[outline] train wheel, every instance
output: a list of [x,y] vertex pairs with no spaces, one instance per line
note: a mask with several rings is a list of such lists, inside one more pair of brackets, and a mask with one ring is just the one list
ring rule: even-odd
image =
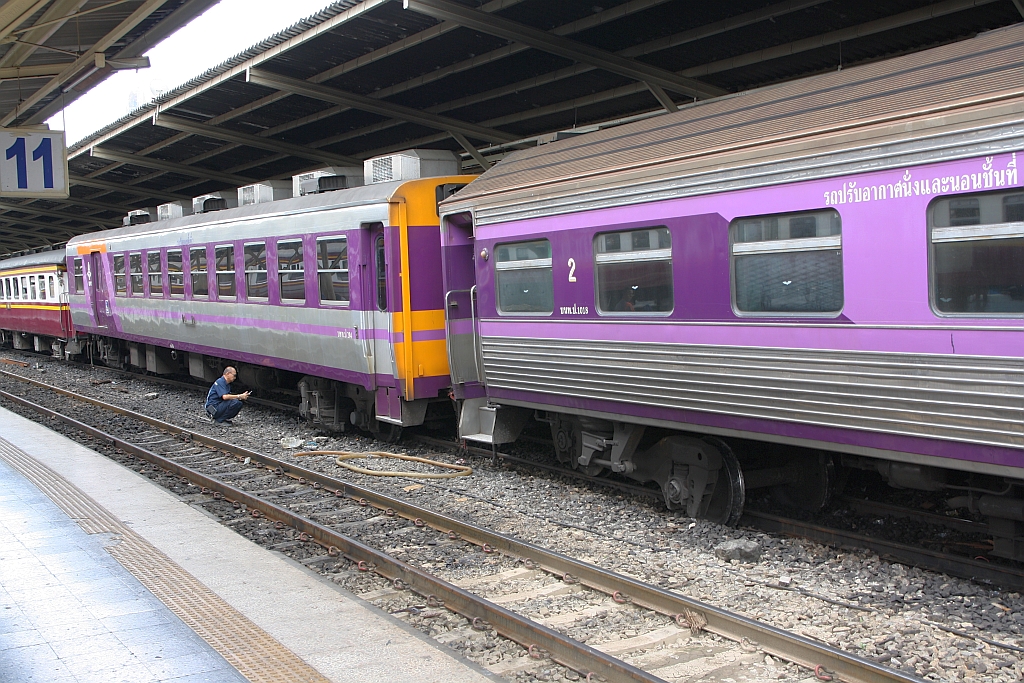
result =
[[555,414],[550,424],[556,460],[559,464],[572,467],[581,453],[582,436],[580,423],[567,416]]
[[394,444],[399,442],[401,438],[403,429],[400,425],[378,421],[375,428],[372,432],[374,438],[389,444]]
[[722,458],[722,463],[709,506],[703,518],[716,523],[735,527],[742,515],[745,502],[745,488],[742,471],[735,455],[726,443],[713,437],[703,439],[713,445],[720,451]]
[[797,480],[771,488],[771,494],[774,501],[783,506],[813,512],[818,512],[830,504],[840,488],[840,478],[832,454],[823,452],[795,456],[789,463],[789,468],[799,473]]

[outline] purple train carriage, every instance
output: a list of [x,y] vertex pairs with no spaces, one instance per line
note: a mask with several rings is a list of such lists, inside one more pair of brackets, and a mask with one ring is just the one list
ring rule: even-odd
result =
[[[472,176],[451,175],[384,182],[138,224],[76,237],[67,244],[67,263],[71,274],[70,309],[77,331],[86,336],[81,352],[98,362],[163,374],[187,373],[212,382],[228,361],[238,366],[240,382],[253,388],[298,393],[301,413],[311,422],[331,431],[353,425],[393,441],[402,429],[450,413],[449,376],[445,346],[437,202],[472,180]],[[427,151],[396,154],[425,159],[423,167],[459,168],[452,153]]]
[[1024,167],[1024,45],[1024,27],[1017,26],[908,56],[686,106],[674,113],[514,153],[442,205],[442,235],[450,364],[463,438],[491,444],[512,442],[530,421],[548,422],[559,461],[592,474],[608,470],[661,486],[667,506],[723,523],[738,521],[747,489],[769,487],[780,497],[813,509],[828,501],[843,467],[876,470],[894,487],[950,492],[952,505],[969,506],[989,517],[998,555],[1024,560],[1024,501]]

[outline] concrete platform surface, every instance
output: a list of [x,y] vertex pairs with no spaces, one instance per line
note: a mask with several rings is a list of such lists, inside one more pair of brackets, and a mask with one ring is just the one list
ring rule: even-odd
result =
[[[193,683],[245,680],[229,663],[252,680],[474,683],[497,680],[492,675],[300,565],[248,541],[135,472],[10,411],[0,409],[0,579],[0,681],[15,683],[42,681],[169,681]],[[147,628],[168,629],[160,640],[168,657],[132,638],[135,634],[145,639]],[[110,660],[109,647],[125,656],[124,665],[100,666]],[[57,509],[35,486],[62,502]],[[72,664],[91,662],[75,671]]]

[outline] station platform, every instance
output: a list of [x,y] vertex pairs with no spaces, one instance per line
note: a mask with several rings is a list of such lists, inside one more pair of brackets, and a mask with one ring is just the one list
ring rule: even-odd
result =
[[392,682],[483,683],[496,677],[290,559],[249,542],[144,477],[79,444],[0,407],[0,681],[7,683],[164,683],[261,683]]

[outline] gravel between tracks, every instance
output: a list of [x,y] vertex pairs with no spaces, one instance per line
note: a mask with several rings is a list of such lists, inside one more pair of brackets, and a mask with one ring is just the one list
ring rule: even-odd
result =
[[[1019,593],[998,591],[966,581],[887,562],[867,551],[847,551],[743,529],[732,529],[668,513],[658,503],[585,486],[554,474],[535,473],[474,457],[467,462],[475,468],[471,477],[434,481],[364,476],[335,466],[333,456],[299,456],[280,446],[281,438],[296,437],[319,450],[394,451],[452,463],[465,461],[458,453],[422,447],[408,440],[395,447],[353,434],[325,438],[292,415],[254,405],[246,407],[230,429],[212,425],[201,410],[203,389],[187,390],[82,367],[4,352],[4,356],[31,362],[28,368],[4,365],[2,369],[92,396],[298,464],[570,555],[786,629],[792,630],[931,680],[1017,681],[1024,679],[1024,652],[985,643],[981,638],[1024,649],[1024,602]],[[460,618],[453,614],[409,614],[409,621],[483,663],[517,656],[488,637],[445,640]],[[647,632],[658,624],[630,624],[622,612],[597,609],[560,629],[571,636],[595,642]],[[443,566],[446,578],[458,580],[498,571],[502,568],[454,560],[446,567],[444,555],[425,545],[407,558],[433,571]],[[730,539],[754,540],[764,549],[757,563],[726,562],[715,557],[713,546]],[[766,657],[755,678],[789,680],[806,679],[807,672]],[[335,579],[359,593],[385,589],[385,582],[374,576],[343,570]],[[537,671],[508,671],[507,678],[541,680],[575,676],[558,666]],[[541,617],[562,605],[553,598],[540,598],[529,606]],[[385,592],[374,600],[391,611],[407,606]],[[4,377],[0,387],[17,394],[21,385]],[[641,654],[625,658],[643,667]],[[340,568],[320,566],[321,572],[338,573]],[[712,638],[702,636],[710,651],[715,649]],[[501,558],[487,558],[483,563],[503,563]],[[959,630],[959,636],[937,626]],[[420,466],[402,463],[403,470]]]

